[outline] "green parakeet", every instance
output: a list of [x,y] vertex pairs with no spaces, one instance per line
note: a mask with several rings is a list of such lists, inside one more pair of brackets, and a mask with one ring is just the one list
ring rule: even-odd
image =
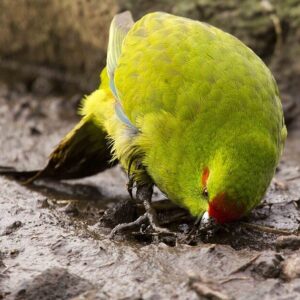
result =
[[161,12],[149,13],[134,24],[130,13],[126,12],[115,17],[111,23],[106,68],[102,71],[100,88],[83,100],[81,111],[82,119],[77,126],[61,143],[53,153],[47,167],[35,176],[70,178],[88,175],[107,168],[110,161],[118,160],[138,185],[153,184],[166,194],[168,198],[180,206],[187,208],[193,216],[200,216],[206,211],[220,223],[229,222],[243,217],[260,202],[270,183],[281,155],[287,132],[284,123],[282,107],[276,83],[270,71],[258,56],[238,39],[227,33],[208,24]]

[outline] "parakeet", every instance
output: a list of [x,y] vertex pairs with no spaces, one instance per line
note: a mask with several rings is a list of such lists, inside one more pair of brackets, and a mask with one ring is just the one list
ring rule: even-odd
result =
[[101,74],[101,86],[83,100],[80,112],[82,120],[64,139],[53,153],[46,168],[35,176],[66,178],[82,177],[101,171],[110,166],[110,162],[119,161],[137,186],[148,186],[151,194],[151,188],[154,184],[173,202],[189,210],[192,216],[199,217],[206,212],[219,223],[232,222],[248,214],[262,199],[270,183],[281,155],[287,133],[278,88],[270,71],[255,53],[235,37],[209,24],[161,12],[149,13],[134,23],[128,11],[114,17],[110,27],[107,57],[107,64]]

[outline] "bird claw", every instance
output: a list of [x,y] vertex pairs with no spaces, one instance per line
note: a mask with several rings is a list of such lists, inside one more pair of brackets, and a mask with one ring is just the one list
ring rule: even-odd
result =
[[148,220],[154,232],[154,233],[159,234],[175,235],[176,233],[173,232],[166,228],[159,226],[158,221],[157,223],[157,218],[155,210],[154,211],[153,207],[151,212],[146,212]]
[[[136,197],[138,201],[143,203],[145,208],[145,213],[133,222],[120,224],[113,229],[110,234],[110,239],[119,231],[128,229],[133,227],[142,225],[147,220],[152,229],[154,234],[163,234],[174,235],[175,233],[170,231],[166,228],[160,227],[155,209],[151,205],[150,203],[153,191],[153,187],[151,183],[146,185],[142,185],[137,187],[137,192]],[[130,189],[132,183],[129,182],[128,186]]]
[[145,214],[136,219],[135,221],[127,223],[123,223],[119,224],[112,229],[109,236],[110,239],[114,239],[112,238],[120,231],[132,228],[133,227],[141,225],[147,220],[147,217],[146,212]]
[[136,226],[140,226],[146,222],[147,220],[153,231],[151,234],[156,235],[163,235],[161,234],[170,235],[175,235],[177,234],[171,231],[166,228],[160,227],[157,222],[153,221],[153,216],[148,213],[150,212],[145,212],[144,214],[139,217],[139,218],[132,222],[119,224],[115,227],[114,227],[110,233],[109,238],[111,239],[119,232]]

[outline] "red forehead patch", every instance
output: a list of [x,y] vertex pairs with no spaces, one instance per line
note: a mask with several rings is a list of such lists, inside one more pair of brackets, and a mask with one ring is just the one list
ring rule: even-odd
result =
[[240,219],[242,216],[244,211],[245,210],[240,207],[236,205],[233,201],[228,200],[228,199],[225,193],[221,193],[215,197],[209,204],[208,214],[216,220],[216,222],[221,224],[231,222]]
[[209,175],[209,171],[208,167],[205,167],[202,174],[201,182],[203,187],[206,187],[207,186],[207,182]]

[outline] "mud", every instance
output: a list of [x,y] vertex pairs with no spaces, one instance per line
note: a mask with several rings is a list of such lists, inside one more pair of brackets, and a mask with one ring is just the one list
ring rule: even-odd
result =
[[[197,232],[188,240],[181,241],[166,237],[162,239],[151,235],[145,230],[136,229],[133,234],[123,233],[110,240],[107,235],[116,220],[126,220],[140,213],[142,208],[128,206],[128,197],[126,189],[126,176],[118,166],[99,175],[80,180],[59,182],[51,181],[46,182],[40,181],[29,187],[5,177],[0,177],[0,299],[271,299],[300,299],[300,279],[299,262],[300,248],[299,235],[300,213],[300,122],[294,122],[291,128],[284,155],[276,175],[262,204],[246,219],[228,226],[215,228],[207,233]],[[38,98],[24,92],[22,86],[11,92],[3,84],[0,88],[0,166],[13,166],[21,170],[41,168],[45,163],[48,155],[59,140],[77,122],[74,112],[78,100],[69,101],[56,97]],[[160,222],[183,235],[191,229],[193,221],[184,211],[172,206],[166,201],[155,203],[158,207]],[[163,196],[156,191],[156,200]],[[117,210],[116,203],[122,208]],[[177,222],[171,216],[177,216]],[[119,214],[126,209],[126,214]]]

